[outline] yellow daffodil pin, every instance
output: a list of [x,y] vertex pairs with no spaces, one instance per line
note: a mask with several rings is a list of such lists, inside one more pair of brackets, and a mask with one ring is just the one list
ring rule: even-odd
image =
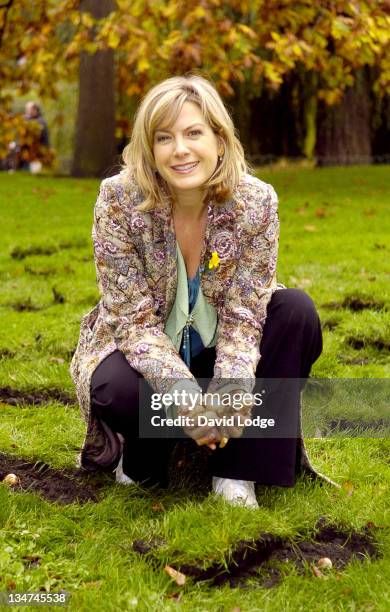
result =
[[217,252],[215,251],[213,251],[211,255],[211,257],[208,264],[208,267],[210,270],[215,268],[215,269],[219,266],[220,260]]

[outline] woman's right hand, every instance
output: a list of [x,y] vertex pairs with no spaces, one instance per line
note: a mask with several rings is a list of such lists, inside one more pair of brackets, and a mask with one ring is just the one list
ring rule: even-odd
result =
[[[216,445],[222,438],[221,434],[215,424],[215,420],[218,416],[217,413],[210,409],[209,407],[201,405],[197,405],[193,410],[179,411],[179,416],[184,416],[188,418],[188,423],[183,428],[184,432],[193,439],[199,446],[206,445],[213,450],[216,450]],[[202,417],[201,421],[198,417]]]

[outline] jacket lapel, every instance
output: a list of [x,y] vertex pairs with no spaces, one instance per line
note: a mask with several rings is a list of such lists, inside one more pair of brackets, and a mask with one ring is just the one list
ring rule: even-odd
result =
[[175,299],[177,287],[177,268],[176,261],[177,255],[176,240],[170,206],[166,206],[161,208],[157,208],[152,211],[153,221],[153,237],[154,249],[163,249],[165,258],[164,267],[164,275],[166,280],[165,295],[165,313],[167,317],[173,305]]

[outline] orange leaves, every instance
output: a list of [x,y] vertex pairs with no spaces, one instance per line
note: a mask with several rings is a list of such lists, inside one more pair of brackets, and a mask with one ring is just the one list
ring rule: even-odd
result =
[[226,18],[227,19],[222,19],[217,25],[218,28],[221,33],[229,32],[231,29],[233,24],[231,20]]
[[0,109],[0,158],[7,158],[8,155],[12,155],[14,159],[30,161],[35,160],[40,160],[45,166],[51,166],[54,162],[55,157],[53,150],[40,144],[40,139],[41,127],[37,121],[26,121],[21,114],[12,114],[3,109]]
[[242,23],[238,23],[237,25],[237,29],[243,33],[247,37],[252,40],[257,41],[257,36],[255,32],[249,27],[246,25]]
[[199,22],[204,22],[209,24],[213,22],[213,18],[209,11],[207,11],[205,7],[201,5],[197,5],[194,9],[187,14],[183,20],[183,25],[188,28],[190,28],[195,25],[199,26]]
[[383,3],[378,0],[360,3],[343,0],[333,3],[297,2],[293,0],[230,0],[189,0],[185,2],[156,0],[115,0],[116,9],[102,19],[94,19],[89,12],[79,11],[79,0],[18,0],[9,13],[0,58],[0,77],[4,90],[12,90],[15,95],[35,87],[38,94],[52,95],[59,80],[75,78],[81,51],[93,53],[100,49],[114,49],[119,97],[142,96],[149,87],[169,75],[200,69],[212,77],[222,95],[228,97],[234,94],[234,83],[244,82],[249,90],[257,91],[262,80],[271,89],[277,90],[288,74],[298,66],[305,71],[313,71],[321,75],[320,87],[315,89],[315,95],[325,100],[327,104],[335,104],[341,99],[344,89],[352,84],[353,72],[360,66],[368,64],[377,66],[377,78],[374,88],[379,94],[390,90],[390,62],[386,51],[390,43],[390,18]]

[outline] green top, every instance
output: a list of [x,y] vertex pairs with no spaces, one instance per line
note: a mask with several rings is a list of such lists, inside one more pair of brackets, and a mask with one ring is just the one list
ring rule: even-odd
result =
[[177,264],[178,276],[176,298],[165,325],[164,331],[169,336],[178,352],[182,342],[184,328],[188,322],[199,334],[203,343],[204,347],[211,347],[216,345],[217,311],[206,299],[202,292],[201,287],[199,287],[198,295],[190,317],[188,285],[187,273],[185,263],[178,242],[177,245]]

